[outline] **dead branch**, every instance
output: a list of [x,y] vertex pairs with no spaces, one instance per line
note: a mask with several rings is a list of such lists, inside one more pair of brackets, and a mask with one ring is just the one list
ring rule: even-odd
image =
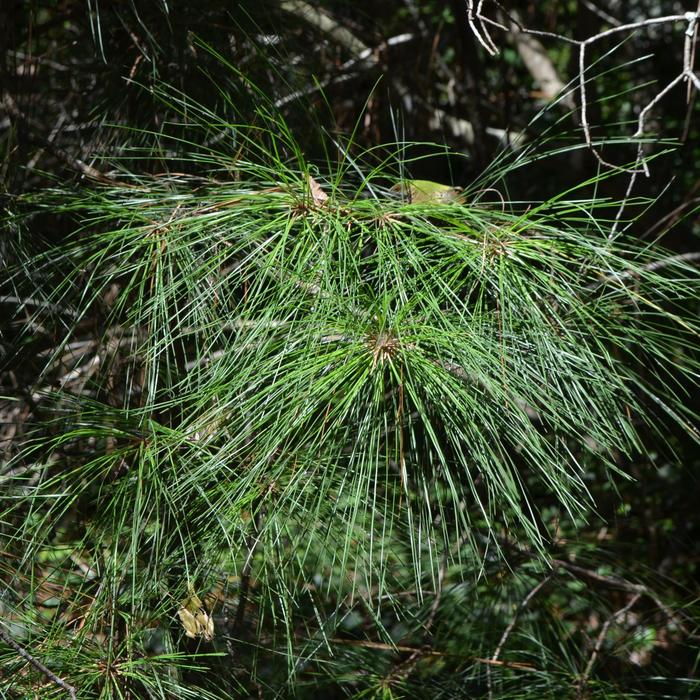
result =
[[27,661],[45,676],[52,682],[66,691],[73,700],[77,700],[76,691],[74,687],[56,675],[40,661],[30,654],[25,648],[20,645],[4,630],[0,626],[0,638],[11,647],[23,658]]
[[586,668],[580,678],[577,687],[577,699],[583,698],[584,691],[589,679],[591,672],[612,624],[619,619],[630,610],[638,602],[643,594],[637,592],[625,606],[617,611],[606,620],[598,636],[593,650],[587,664]]
[[[580,119],[586,145],[602,166],[628,174],[630,179],[626,194],[631,193],[638,175],[643,174],[648,177],[650,173],[644,154],[644,137],[646,125],[651,112],[674,88],[683,83],[687,84],[690,100],[691,92],[700,91],[700,78],[694,71],[695,47],[700,11],[650,18],[624,24],[606,15],[602,16],[612,27],[585,39],[578,40],[559,34],[524,27],[516,15],[510,12],[497,0],[490,0],[500,10],[510,23],[510,28],[489,18],[483,11],[485,0],[467,0],[467,22],[476,39],[490,55],[495,56],[499,51],[489,33],[489,26],[511,33],[527,68],[539,83],[546,95],[557,87],[561,89],[563,85],[547,62],[546,53],[539,42],[527,41],[521,37],[546,37],[571,44],[578,49],[578,90],[580,106]],[[587,52],[590,47],[603,39],[622,33],[628,34],[654,25],[680,23],[687,25],[684,34],[683,64],[679,73],[673,78],[640,110],[635,133],[630,137],[639,143],[633,166],[616,165],[604,159],[594,142],[588,117],[587,68]],[[614,236],[618,228],[625,205],[623,201],[610,232],[610,237]],[[586,6],[600,14],[600,10],[589,2]]]
[[[492,665],[497,662],[501,652],[514,628],[520,615],[525,609],[529,603],[554,575],[552,572],[539,582],[532,588],[521,602],[514,614],[510,622],[504,631],[491,659]],[[487,683],[489,699],[493,698],[492,676],[491,671],[491,665],[487,665]]]

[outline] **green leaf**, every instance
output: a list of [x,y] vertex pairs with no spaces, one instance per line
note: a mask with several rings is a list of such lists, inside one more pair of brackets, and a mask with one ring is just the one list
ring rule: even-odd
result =
[[428,180],[404,180],[390,188],[394,191],[398,192],[411,203],[423,204],[426,203],[446,203],[455,201],[461,196],[461,189]]

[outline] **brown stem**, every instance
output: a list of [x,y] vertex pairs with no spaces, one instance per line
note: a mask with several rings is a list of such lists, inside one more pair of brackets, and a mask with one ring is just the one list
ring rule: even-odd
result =
[[6,632],[0,626],[0,638],[17,652],[20,656],[26,660],[52,682],[63,689],[68,692],[72,700],[77,700],[76,691],[74,687],[56,675],[40,661],[34,657],[24,648],[20,645]]

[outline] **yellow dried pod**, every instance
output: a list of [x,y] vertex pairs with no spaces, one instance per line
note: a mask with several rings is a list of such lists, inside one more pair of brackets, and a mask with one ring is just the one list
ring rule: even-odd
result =
[[199,634],[199,624],[193,614],[186,608],[183,607],[178,610],[178,615],[185,631],[187,637],[194,638]]
[[190,587],[190,595],[185,599],[179,602],[181,606],[178,610],[177,613],[185,631],[186,636],[191,638],[202,637],[207,641],[212,641],[214,634],[214,625],[212,617],[206,612],[200,599]]
[[214,625],[213,620],[204,609],[200,609],[195,616],[201,635],[206,641],[212,641],[214,634]]

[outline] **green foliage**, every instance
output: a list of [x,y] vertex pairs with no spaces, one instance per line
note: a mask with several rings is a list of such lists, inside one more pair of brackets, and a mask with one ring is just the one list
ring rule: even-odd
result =
[[[507,201],[515,182],[540,185],[534,167],[568,150],[555,142],[551,154],[535,144],[499,158],[458,196],[437,197],[413,150],[420,146],[431,160],[462,162],[443,147],[402,142],[362,148],[359,121],[348,137],[322,127],[318,108],[300,132],[242,67],[283,85],[283,95],[305,87],[309,72],[273,52],[232,58],[175,26],[182,43],[159,42],[154,18],[171,17],[167,7],[152,7],[135,26],[143,59],[127,66],[143,84],[134,118],[104,137],[118,146],[101,182],[47,187],[9,200],[0,295],[13,312],[1,320],[3,413],[19,433],[1,443],[7,460],[0,463],[0,692],[10,698],[67,697],[65,682],[82,698],[354,697],[359,698],[691,698],[697,695],[697,597],[685,587],[695,564],[683,553],[652,572],[638,552],[675,546],[686,536],[681,461],[692,471],[699,334],[697,261],[636,237],[630,216],[612,233],[620,201],[591,195],[612,181],[600,174],[545,201]],[[172,47],[183,47],[189,67],[213,58],[220,74],[181,90],[154,81]],[[134,17],[120,6],[113,15],[92,12],[91,34],[101,52]],[[417,21],[454,26],[451,11],[424,6]],[[437,67],[448,76],[457,60],[447,45]],[[644,210],[653,200],[625,198],[626,209]],[[207,7],[201,22],[218,18],[218,8]]]
[[[698,274],[683,259],[608,232],[595,201],[563,197],[533,206],[481,203],[482,183],[453,202],[404,202],[389,187],[403,167],[399,161],[365,169],[370,155],[348,155],[322,174],[305,162],[288,129],[260,109],[265,129],[207,119],[242,144],[231,155],[196,154],[192,138],[179,142],[213,174],[204,179],[170,174],[75,190],[57,189],[24,199],[31,216],[75,222],[69,235],[11,272],[16,293],[31,289],[34,310],[25,352],[39,356],[34,421],[23,448],[10,463],[2,518],[3,576],[11,584],[1,604],[14,636],[89,697],[214,697],[293,686],[301,696],[334,688],[361,697],[455,697],[452,673],[473,694],[496,682],[509,697],[546,697],[574,684],[587,658],[576,645],[581,622],[571,618],[591,606],[584,588],[563,576],[543,609],[523,614],[514,664],[488,660],[512,611],[547,569],[540,558],[547,539],[541,495],[558,503],[563,520],[591,514],[586,478],[623,473],[618,464],[641,448],[643,431],[660,429],[662,417],[692,431],[679,381],[694,381],[698,323],[685,309],[697,292]],[[47,680],[31,670],[12,686],[28,690]],[[187,598],[200,601],[188,619],[176,614]],[[397,667],[392,658],[404,648],[414,651]],[[4,655],[7,670],[22,663],[10,652]],[[422,651],[424,634],[433,635],[431,652]]]

